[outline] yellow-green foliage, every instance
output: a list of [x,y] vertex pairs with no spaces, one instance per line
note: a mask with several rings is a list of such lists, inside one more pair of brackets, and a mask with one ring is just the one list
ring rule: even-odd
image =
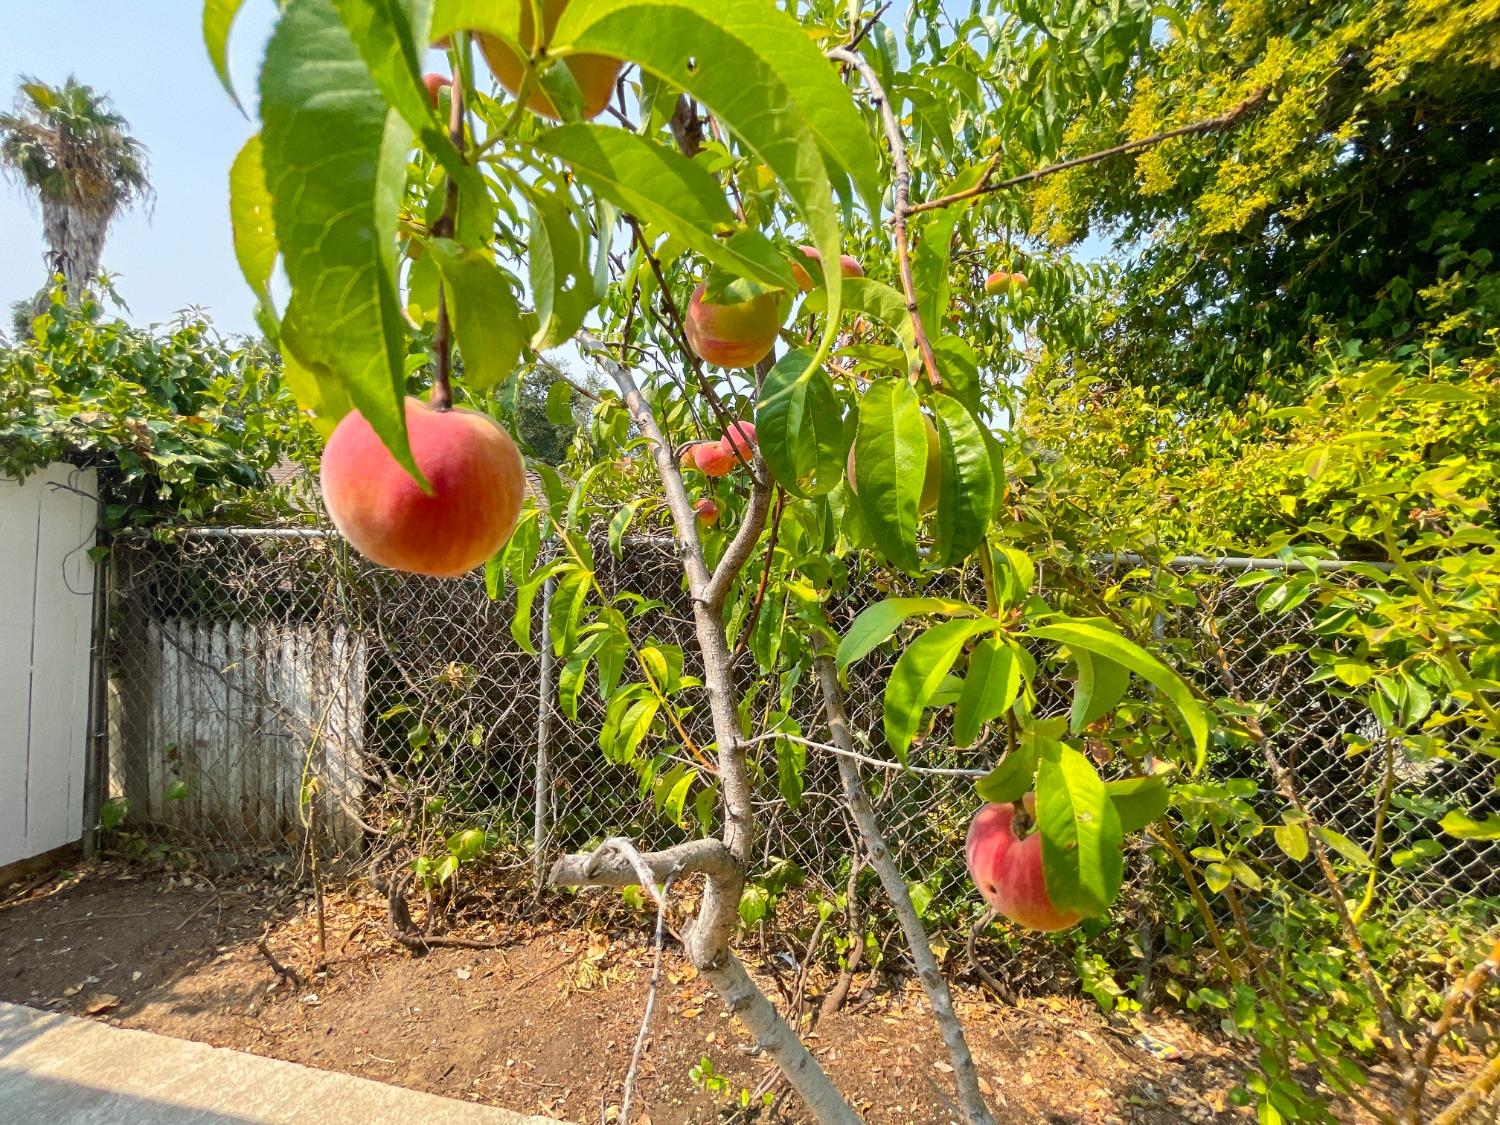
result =
[[1497,541],[1496,505],[1500,503],[1500,371],[1493,339],[1487,352],[1459,360],[1433,347],[1401,359],[1330,356],[1316,385],[1296,405],[1283,405],[1264,394],[1254,394],[1233,408],[1192,406],[1185,394],[1164,395],[1133,386],[1114,391],[1097,379],[1061,382],[1029,397],[1020,425],[1031,455],[1024,503],[1050,535],[1093,549],[1143,547],[1164,552],[1269,553],[1287,546],[1320,547],[1355,558],[1385,558],[1387,531],[1398,537],[1407,556],[1434,557]]

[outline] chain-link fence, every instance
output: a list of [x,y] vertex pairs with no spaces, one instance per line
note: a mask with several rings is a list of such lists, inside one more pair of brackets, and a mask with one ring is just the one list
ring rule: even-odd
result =
[[[433,873],[482,849],[488,869],[523,890],[550,856],[623,833],[655,848],[683,838],[713,814],[707,781],[677,739],[646,744],[640,763],[609,761],[599,747],[610,701],[544,656],[547,596],[535,597],[530,619],[515,626],[515,591],[492,600],[481,573],[459,580],[422,579],[368,566],[333,535],[315,531],[220,529],[122,540],[114,547],[109,611],[108,796],[132,839],[238,861],[260,855],[296,862],[310,838],[351,870],[397,854]],[[1500,896],[1500,841],[1428,843],[1444,810],[1494,802],[1500,762],[1410,756],[1399,740],[1381,739],[1363,703],[1318,681],[1308,651],[1310,608],[1270,616],[1256,611],[1254,591],[1237,587],[1238,567],[1198,568],[1179,589],[1176,611],[1156,618],[1160,646],[1211,695],[1237,699],[1280,753],[1314,816],[1362,848],[1383,841],[1375,862],[1393,901],[1417,909]],[[756,874],[794,910],[818,896],[864,896],[855,843],[833,760],[819,752],[767,741],[754,747],[762,828]],[[881,772],[876,808],[900,865],[940,903],[973,901],[963,868],[964,835],[976,801],[967,778]],[[694,627],[671,542],[645,539],[617,558],[597,550],[599,584],[643,598],[636,643],[681,644],[692,674]],[[1153,868],[1145,845],[1136,844],[1114,927],[1116,958],[1149,961],[1170,918],[1163,898],[1183,895],[1174,872]],[[1245,801],[1276,822],[1284,805],[1252,749],[1213,749],[1204,783],[1238,778],[1223,799]],[[855,668],[848,699],[853,726],[882,759],[881,698],[892,655],[874,654]],[[1059,944],[1005,934],[1003,956],[1015,984],[1072,981],[1076,974]],[[975,768],[993,759],[993,749],[952,751],[939,728],[912,750],[914,766]],[[791,709],[808,738],[827,740],[820,701],[808,677],[792,692]],[[829,608],[837,628],[890,590],[859,583]],[[688,692],[683,720],[693,737],[708,741],[706,708]],[[1262,862],[1290,879],[1315,878],[1268,844]],[[1067,696],[1049,685],[1044,662],[1038,691],[1042,710],[1066,710]],[[793,805],[778,786],[782,766],[801,775],[801,798]],[[1116,564],[1113,582],[1151,582],[1150,571]]]

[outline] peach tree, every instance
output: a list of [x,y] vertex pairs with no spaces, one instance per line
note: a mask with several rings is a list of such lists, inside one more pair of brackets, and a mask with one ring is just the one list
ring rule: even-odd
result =
[[[1121,886],[1123,840],[1166,812],[1169,776],[1199,770],[1211,736],[1207,708],[1186,682],[1108,617],[1039,597],[1034,559],[1009,544],[1003,421],[1028,343],[1085,331],[1069,304],[1089,271],[1026,257],[1008,233],[1017,213],[1004,193],[1063,149],[1066,117],[1108,96],[1130,55],[1150,42],[1153,6],[1060,4],[1050,34],[1038,38],[1018,16],[911,6],[900,43],[878,8],[746,0],[286,0],[258,75],[260,130],[233,163],[229,187],[236,253],[297,397],[329,439],[322,474],[330,512],[355,546],[383,564],[444,575],[486,564],[492,588],[515,585],[517,640],[531,649],[535,602],[545,588],[563,713],[588,691],[605,705],[600,753],[634,767],[690,833],[667,848],[617,837],[554,864],[556,885],[638,886],[661,906],[677,878],[703,881],[684,951],[820,1120],[857,1120],[837,1088],[732,951],[754,863],[758,802],[776,798],[796,807],[808,754],[832,754],[867,855],[894,909],[950,1052],[965,1117],[992,1120],[909,887],[885,843],[863,770],[914,770],[937,737],[958,748],[979,779],[969,859],[985,899],[1017,922],[1049,929],[1107,911]],[[612,391],[557,384],[560,410],[575,393],[593,400],[590,431],[562,472],[536,463],[529,485],[499,417],[527,358],[555,350],[599,369]],[[691,650],[652,638],[649,602],[601,586],[594,552],[668,527],[693,609]],[[851,731],[842,680],[854,663],[893,645],[899,652],[884,688],[881,730]],[[906,592],[869,606],[841,634],[830,625],[828,600],[874,570]],[[227,88],[226,43],[240,0],[207,0],[203,22],[209,53]],[[1040,717],[1036,687],[1041,665],[1066,670],[1073,698],[1066,716]],[[816,684],[827,737],[808,738],[790,712],[793,689]],[[1106,779],[1083,747],[1115,733],[1124,707],[1136,723]],[[1239,110],[1184,131],[1233,126]]]

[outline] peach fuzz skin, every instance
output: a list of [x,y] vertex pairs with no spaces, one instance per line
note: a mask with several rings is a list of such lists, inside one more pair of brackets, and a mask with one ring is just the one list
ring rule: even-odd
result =
[[[791,272],[800,291],[807,292],[821,282],[815,282],[808,270],[798,263],[792,263]],[[844,278],[865,276],[862,266],[856,258],[846,254],[840,256],[840,272]],[[821,253],[814,247],[805,245],[798,248],[806,257],[821,264]]]
[[1018,838],[1013,828],[1015,806],[1007,804],[987,804],[976,815],[969,829],[966,848],[968,870],[982,896],[1000,915],[1021,926],[1044,932],[1058,932],[1077,924],[1083,917],[1082,913],[1060,910],[1054,906],[1046,888],[1043,871],[1041,834],[1035,831],[1024,838]]
[[404,405],[412,455],[432,488],[429,495],[391,455],[362,414],[353,411],[340,421],[326,444],[321,463],[321,483],[325,502],[336,527],[362,555],[387,568],[440,577],[459,577],[485,562],[508,541],[517,521],[524,496],[524,465],[512,438],[492,418],[468,409],[440,412],[409,396]]
[[747,368],[753,366],[770,353],[779,332],[782,312],[777,292],[768,292],[739,303],[719,304],[705,300],[707,285],[703,282],[693,293],[688,309],[685,326],[688,343],[699,357],[710,364],[726,368]]
[[[582,112],[585,119],[592,119],[602,112],[615,92],[617,79],[625,64],[620,60],[593,54],[569,55],[563,60],[578,86],[583,102]],[[480,33],[476,37],[481,53],[501,86],[514,97],[520,88],[525,70],[522,59],[509,44],[493,36]],[[527,103],[528,108],[546,118],[560,121],[561,115],[537,82],[532,88]],[[543,17],[546,34],[550,36],[569,0],[543,0]],[[522,43],[536,40],[530,3],[523,3],[520,8],[519,38]]]
[[692,448],[693,461],[697,468],[707,476],[717,478],[727,476],[739,463],[731,446],[724,440],[701,443]]

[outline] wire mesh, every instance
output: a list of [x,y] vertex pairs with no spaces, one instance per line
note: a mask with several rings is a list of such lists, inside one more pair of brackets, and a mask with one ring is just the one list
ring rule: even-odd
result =
[[[236,861],[263,857],[295,869],[310,840],[352,874],[397,851],[417,863],[469,857],[461,833],[478,831],[489,877],[524,888],[549,856],[622,833],[656,848],[697,832],[691,780],[676,803],[662,792],[663,776],[676,786],[693,762],[680,746],[668,749],[649,785],[632,764],[605,760],[598,742],[609,701],[590,689],[576,693],[577,715],[557,702],[562,663],[542,675],[544,598],[516,625],[516,591],[487,591],[483,574],[434,581],[368,566],[332,533],[210,528],[163,538],[125,538],[114,546],[109,611],[109,794],[128,839]],[[1398,739],[1381,739],[1362,703],[1312,679],[1307,609],[1268,617],[1229,572],[1202,569],[1175,611],[1158,619],[1158,648],[1213,696],[1239,696],[1296,778],[1302,797],[1319,821],[1367,849],[1377,837],[1385,842],[1374,860],[1387,897],[1417,911],[1500,898],[1500,841],[1450,841],[1435,853],[1423,848],[1444,810],[1495,802],[1500,761],[1418,757]],[[790,805],[778,790],[776,746],[765,742],[754,750],[760,823],[756,871],[782,893],[770,918],[854,891],[874,910],[873,873],[858,871],[855,838],[831,757],[808,750],[800,801]],[[924,883],[935,903],[978,903],[967,884],[962,843],[976,801],[967,779],[868,770],[887,840],[909,881]],[[619,561],[601,544],[596,568],[601,587],[646,598],[636,641],[682,644],[691,672],[693,623],[671,542],[642,540]],[[1185,890],[1137,841],[1105,949],[1116,966],[1139,968],[1146,977]],[[1067,949],[1055,942],[1002,928],[985,949],[1018,988],[1058,985],[1078,978]],[[847,698],[852,724],[872,755],[884,757],[881,692],[894,654],[875,654],[854,669]],[[1211,754],[1206,779],[1249,778],[1246,799],[1272,823],[1283,806],[1262,762],[1220,748]],[[953,750],[940,725],[912,749],[915,766],[983,767],[994,749]],[[864,581],[837,597],[828,610],[839,629],[891,589]],[[792,710],[808,737],[826,739],[821,704],[808,677],[793,692]],[[1260,860],[1284,879],[1314,884],[1313,871],[1271,847],[1267,831]],[[706,707],[689,697],[683,720],[694,740],[711,742]],[[1055,714],[1069,702],[1043,663],[1038,705]],[[1121,566],[1121,582],[1141,581],[1140,572]],[[1351,735],[1369,748],[1351,755]]]

